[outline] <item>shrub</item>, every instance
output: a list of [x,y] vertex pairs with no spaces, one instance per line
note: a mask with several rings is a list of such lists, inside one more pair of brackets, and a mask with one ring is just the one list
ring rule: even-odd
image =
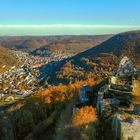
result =
[[78,108],[73,116],[72,121],[72,123],[75,125],[82,125],[87,124],[93,122],[97,119],[96,110],[96,109],[91,106],[86,106],[84,107],[83,107],[79,109]]

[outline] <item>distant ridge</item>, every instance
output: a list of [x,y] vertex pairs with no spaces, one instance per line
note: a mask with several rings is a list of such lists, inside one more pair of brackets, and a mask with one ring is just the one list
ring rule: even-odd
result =
[[40,48],[38,48],[34,51],[31,53],[34,55],[46,55],[59,51],[63,51],[63,53],[68,54],[66,53],[76,54],[80,52],[82,52],[92,47],[93,46],[95,46],[103,42],[112,36],[110,35],[100,35],[98,36],[67,36],[61,37],[58,39]]
[[139,67],[140,65],[140,30],[136,30],[138,31],[134,31],[124,32],[116,35],[104,42],[99,45],[79,54],[72,58],[74,60],[72,61],[77,61],[83,57],[95,57],[103,53],[110,54],[112,54],[118,57],[118,58],[122,58],[123,55],[129,56],[131,60],[135,63],[135,65]]
[[66,53],[76,53],[76,54],[97,45],[101,43],[111,37],[113,36],[111,35],[99,35],[87,36],[89,35],[77,36],[70,35],[68,36],[35,36],[37,37],[31,36],[7,37],[0,37],[0,41],[3,46],[10,49],[20,50],[23,51],[30,52],[34,55],[47,55],[53,52],[62,51],[63,51]]

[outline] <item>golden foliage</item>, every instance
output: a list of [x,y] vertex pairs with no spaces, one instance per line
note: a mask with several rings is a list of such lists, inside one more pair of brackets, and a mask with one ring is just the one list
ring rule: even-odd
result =
[[78,94],[79,92],[80,85],[81,86],[86,84],[91,86],[96,84],[98,82],[95,82],[93,78],[88,78],[87,80],[83,81],[76,82],[72,84],[66,85],[59,84],[58,86],[51,86],[47,88],[49,89],[42,89],[44,88],[39,89],[37,93],[34,96],[34,98],[38,98],[42,100],[43,102],[48,104],[53,103],[57,103],[62,102],[66,100],[71,98],[74,94]]
[[19,103],[11,106],[7,109],[8,112],[12,112],[16,110],[21,109],[24,105],[24,103],[22,102]]
[[73,124],[76,125],[83,125],[96,121],[97,117],[96,113],[96,109],[91,106],[87,106],[83,107],[79,109],[77,109],[73,116],[72,121]]
[[66,76],[71,74],[73,69],[73,65],[72,65],[71,61],[68,61],[61,69],[60,73],[62,74],[60,75]]
[[135,82],[133,92],[134,97],[133,102],[134,103],[136,104],[140,104],[140,81],[138,80],[136,81]]

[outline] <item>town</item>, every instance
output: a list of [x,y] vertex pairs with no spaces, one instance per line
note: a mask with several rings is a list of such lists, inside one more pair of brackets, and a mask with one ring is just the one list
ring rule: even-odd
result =
[[[2,105],[5,104],[13,103],[17,101],[22,100],[37,92],[39,86],[38,85],[38,84],[43,77],[41,77],[41,73],[39,70],[39,68],[48,64],[48,63],[55,62],[55,63],[72,56],[70,55],[64,55],[60,52],[55,53],[49,56],[39,57],[41,56],[33,56],[26,52],[12,50],[12,53],[16,56],[19,61],[21,65],[18,67],[14,66],[12,67],[8,70],[3,73],[0,73],[0,102]],[[43,70],[46,71],[46,70],[47,69]],[[5,67],[4,65],[3,67]]]

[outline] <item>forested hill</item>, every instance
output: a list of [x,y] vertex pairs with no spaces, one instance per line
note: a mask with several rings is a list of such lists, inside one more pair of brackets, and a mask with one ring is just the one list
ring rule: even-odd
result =
[[78,61],[77,60],[82,58],[83,57],[91,57],[91,58],[96,56],[102,53],[102,54],[105,53],[112,54],[118,57],[123,57],[121,56],[126,55],[128,56],[133,60],[136,65],[139,65],[140,59],[140,31],[133,31],[129,32],[126,32],[118,34],[114,36],[108,40],[86,51],[81,53],[71,59]]
[[104,77],[110,73],[117,65],[121,58],[125,55],[129,57],[132,60],[136,67],[140,68],[140,31],[130,31],[132,32],[127,32],[118,34],[114,36],[106,41],[100,44],[74,56],[65,61],[60,67],[55,74],[56,75],[52,74],[52,79],[51,77],[50,81],[56,81],[60,82],[67,83],[71,81],[85,79],[85,78],[88,74],[92,73],[93,77],[99,76],[100,74],[100,77]]
[[38,36],[34,37],[30,36],[26,36],[8,37],[0,37],[0,43],[5,47],[11,49],[19,50],[23,51],[30,52],[34,55],[47,55],[47,54],[59,51],[63,51],[65,53],[78,53],[97,45],[110,38],[113,35],[94,35],[92,36],[84,35],[82,36]]

